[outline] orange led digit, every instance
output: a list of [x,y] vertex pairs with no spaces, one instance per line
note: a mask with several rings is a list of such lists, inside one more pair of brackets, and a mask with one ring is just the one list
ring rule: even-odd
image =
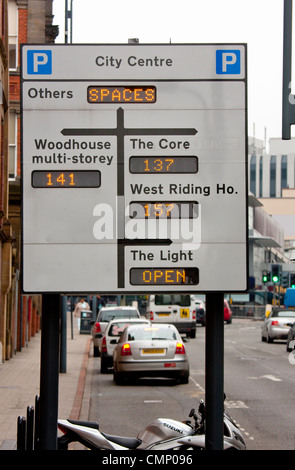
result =
[[152,103],[156,102],[156,87],[152,86],[144,86],[140,87],[136,86],[131,86],[89,86],[87,89],[87,101],[90,103],[100,104],[121,103]]
[[52,186],[52,177],[51,173],[49,173],[45,176],[47,177],[47,181],[46,186]]

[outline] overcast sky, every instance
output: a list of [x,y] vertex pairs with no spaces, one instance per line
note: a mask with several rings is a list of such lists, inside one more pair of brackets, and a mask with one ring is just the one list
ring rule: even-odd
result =
[[[248,43],[248,115],[249,135],[253,135],[253,129],[255,124],[255,136],[263,140],[266,129],[267,139],[274,137],[281,137],[281,118],[283,27],[283,0],[151,0],[147,1],[135,0],[73,0],[73,43],[127,43],[129,38],[138,38],[140,43],[231,43]],[[60,26],[60,33],[56,42],[65,43],[64,28],[65,0],[53,0],[54,23]],[[69,6],[72,0],[68,0]],[[295,130],[291,133],[295,135]]]

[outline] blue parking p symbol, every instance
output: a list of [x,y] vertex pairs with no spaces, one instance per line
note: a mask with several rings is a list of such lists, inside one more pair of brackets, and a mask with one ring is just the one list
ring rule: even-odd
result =
[[27,73],[30,74],[39,74],[37,75],[43,74],[47,75],[52,74],[52,50],[27,50]]
[[216,50],[216,74],[241,74],[240,57],[240,50]]

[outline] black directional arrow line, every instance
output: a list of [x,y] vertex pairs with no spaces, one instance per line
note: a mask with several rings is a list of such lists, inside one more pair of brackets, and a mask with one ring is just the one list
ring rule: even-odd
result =
[[[196,135],[198,131],[194,128],[124,128],[124,112],[123,108],[117,108],[117,128],[66,128],[61,131],[62,134],[67,136],[78,135],[104,136],[108,135],[113,136],[117,136],[117,165],[123,165],[117,168],[119,169],[124,170],[124,137],[132,135]],[[117,179],[117,183],[118,195],[124,196],[124,171],[123,171],[121,177]]]
[[[85,135],[98,136],[117,136],[117,196],[124,196],[124,137],[132,135],[196,135],[198,131],[194,128],[124,128],[124,112],[123,108],[117,108],[117,128],[66,128],[61,131],[61,134],[68,136],[81,136]],[[124,274],[125,270],[125,251],[124,249],[126,245],[135,245],[139,244],[137,239],[131,240],[123,238],[118,238],[118,288],[124,288],[125,286]],[[140,245],[169,245],[173,242],[170,240],[160,240],[144,239]],[[119,215],[118,213],[117,227],[119,227]]]
[[124,245],[124,246],[133,245],[131,246],[140,245],[162,245],[160,246],[166,245],[168,246],[172,244],[172,240],[170,239],[138,239],[140,238],[134,239],[127,239],[123,238],[125,239],[118,239],[118,243]]

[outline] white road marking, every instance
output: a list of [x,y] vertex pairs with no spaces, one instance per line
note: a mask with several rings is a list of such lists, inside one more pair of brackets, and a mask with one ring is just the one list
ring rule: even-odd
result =
[[225,400],[225,406],[228,408],[249,408],[243,401],[235,400]]
[[161,403],[164,401],[162,400],[144,400],[144,403]]
[[281,379],[273,375],[262,375],[264,376],[254,377],[248,377],[249,379],[253,379],[253,380],[266,378],[266,379],[278,382],[282,381]]

